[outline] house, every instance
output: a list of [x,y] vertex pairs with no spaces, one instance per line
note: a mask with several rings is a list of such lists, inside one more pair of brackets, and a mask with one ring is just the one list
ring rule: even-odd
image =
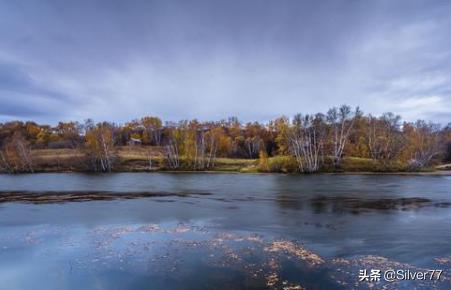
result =
[[132,145],[130,146],[137,145],[142,145],[142,140],[137,138],[130,138],[129,142],[128,140],[128,145]]

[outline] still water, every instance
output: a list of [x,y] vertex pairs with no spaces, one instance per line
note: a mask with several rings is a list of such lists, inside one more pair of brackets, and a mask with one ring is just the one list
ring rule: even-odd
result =
[[[63,173],[57,174],[0,175],[0,195],[12,192],[49,192],[56,194],[67,192],[136,192],[165,193],[166,196],[58,203],[0,202],[0,289],[291,289],[381,289],[384,285],[388,289],[450,289],[451,247],[451,176],[345,175],[310,175],[306,176],[267,174],[143,173],[127,173],[100,175]],[[379,269],[444,270],[440,281],[403,281],[395,283],[359,281],[359,270]]]

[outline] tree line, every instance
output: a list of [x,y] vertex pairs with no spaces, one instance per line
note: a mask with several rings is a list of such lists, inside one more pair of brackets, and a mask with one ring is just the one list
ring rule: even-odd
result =
[[308,114],[298,114],[291,118],[281,117],[266,123],[255,122],[241,123],[236,117],[214,122],[201,122],[197,120],[185,120],[177,122],[163,122],[159,117],[146,117],[123,124],[107,122],[94,123],[90,118],[83,123],[73,122],[60,122],[57,126],[43,125],[32,122],[13,121],[0,124],[0,170],[10,172],[33,172],[32,150],[69,148],[76,149],[83,153],[84,161],[89,163],[89,168],[94,171],[105,172],[111,171],[115,163],[117,147],[131,144],[158,147],[164,154],[165,167],[173,169],[187,168],[202,170],[213,168],[218,157],[256,159],[264,160],[269,157],[291,156],[296,163],[297,171],[307,173],[317,172],[329,161],[334,167],[340,168],[343,157],[355,157],[373,159],[383,164],[395,161],[407,162],[412,169],[421,169],[435,163],[451,161],[451,125],[443,126],[421,120],[414,122],[402,122],[401,117],[392,113],[385,113],[380,116],[366,115],[358,108],[343,105],[329,109],[326,113]]

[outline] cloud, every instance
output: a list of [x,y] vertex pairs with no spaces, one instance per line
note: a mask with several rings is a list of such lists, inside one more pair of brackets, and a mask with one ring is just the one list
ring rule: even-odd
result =
[[64,91],[59,87],[54,87],[47,85],[42,81],[40,76],[32,68],[22,64],[0,59],[0,120],[19,119],[26,119],[47,120],[50,118],[64,118],[64,110],[68,110],[71,106],[78,104],[74,101],[80,99]]
[[440,1],[384,1],[333,3],[320,3],[316,1],[244,1],[135,1],[131,3],[120,1],[80,1],[63,3],[56,1],[25,2],[19,1],[0,1],[0,120],[27,119],[53,123],[62,120],[90,118],[123,122],[149,114],[160,116],[167,120],[198,118],[204,120],[219,119],[234,115],[246,121],[254,120],[265,121],[283,114],[290,116],[298,112],[312,113],[345,103],[360,107],[367,113],[380,114],[387,111],[399,112],[407,120],[422,118],[448,123],[451,112],[451,39],[449,35],[451,5]]
[[[448,109],[451,105],[451,102],[447,102],[446,100],[441,97],[437,96],[423,96],[421,97],[412,97],[404,100],[395,105],[396,112],[398,112],[404,116],[404,118],[412,120],[422,115],[423,119],[430,119],[431,115],[440,114],[445,117],[448,112],[448,116],[451,114]],[[438,120],[441,121],[446,122],[446,120]]]

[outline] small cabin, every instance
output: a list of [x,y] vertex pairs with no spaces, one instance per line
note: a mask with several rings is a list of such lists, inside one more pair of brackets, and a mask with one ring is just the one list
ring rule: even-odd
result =
[[128,140],[128,145],[142,145],[142,140],[140,139],[134,138],[130,138],[129,142]]

